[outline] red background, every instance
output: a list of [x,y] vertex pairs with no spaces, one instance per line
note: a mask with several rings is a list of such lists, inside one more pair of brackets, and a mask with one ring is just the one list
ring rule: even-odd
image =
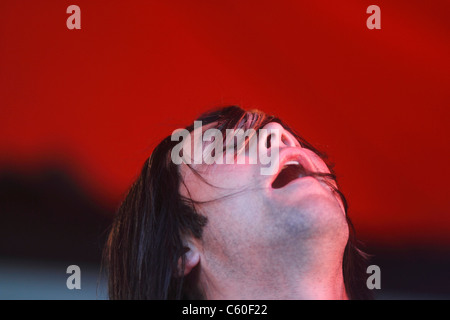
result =
[[[391,246],[407,244],[450,245],[449,147],[450,23],[448,17],[450,4],[447,0],[427,1],[197,1],[3,1],[0,6],[0,170],[13,167],[27,172],[49,163],[65,166],[87,190],[103,203],[115,207],[157,142],[176,128],[184,126],[201,112],[217,105],[238,104],[246,108],[256,108],[279,115],[311,142],[328,153],[336,166],[342,189],[349,200],[351,216],[358,232],[364,239]],[[71,3],[81,7],[81,30],[68,30],[66,9]],[[381,30],[368,30],[366,9],[371,3],[381,7]]]

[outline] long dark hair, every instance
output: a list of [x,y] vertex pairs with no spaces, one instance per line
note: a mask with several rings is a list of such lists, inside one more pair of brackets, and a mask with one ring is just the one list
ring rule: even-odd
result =
[[[184,269],[184,254],[186,249],[183,245],[183,237],[190,236],[201,239],[203,227],[207,224],[207,218],[196,212],[193,201],[180,195],[179,191],[182,180],[177,166],[170,160],[171,150],[179,141],[172,141],[169,135],[157,146],[143,166],[141,173],[130,189],[119,209],[111,228],[104,252],[104,265],[107,271],[109,299],[203,299],[201,291],[197,284],[198,270],[194,269],[187,276],[181,277],[178,262],[181,257],[181,269]],[[224,133],[226,129],[245,128],[250,127],[257,130],[270,122],[277,122],[294,135],[303,147],[311,150],[320,156],[327,163],[327,156],[319,151],[278,118],[256,110],[246,111],[236,106],[228,106],[204,113],[198,119],[204,125],[215,123],[215,127]],[[344,252],[343,263],[343,274],[346,291],[349,299],[372,299],[371,293],[366,286],[366,272],[367,262],[366,255],[360,250],[353,226],[347,214],[349,229],[349,239]],[[346,199],[339,189],[329,184],[342,199],[346,213],[348,208]],[[331,172],[326,178],[336,181],[332,166],[328,165]],[[191,125],[186,128],[190,133],[195,128]],[[324,176],[323,174],[309,173],[316,176]]]

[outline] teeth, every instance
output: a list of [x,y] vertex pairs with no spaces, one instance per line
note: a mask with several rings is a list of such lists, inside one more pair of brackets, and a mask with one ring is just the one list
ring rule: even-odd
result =
[[295,161],[289,161],[284,164],[285,165],[299,165],[299,162]]

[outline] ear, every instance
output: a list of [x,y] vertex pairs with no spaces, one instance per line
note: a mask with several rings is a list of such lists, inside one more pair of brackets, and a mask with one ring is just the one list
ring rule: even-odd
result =
[[180,276],[185,276],[191,272],[193,268],[194,268],[199,264],[200,260],[200,254],[196,246],[191,243],[186,243],[184,249],[185,265],[184,273],[183,274],[182,265],[182,257],[179,258],[178,263],[178,272]]

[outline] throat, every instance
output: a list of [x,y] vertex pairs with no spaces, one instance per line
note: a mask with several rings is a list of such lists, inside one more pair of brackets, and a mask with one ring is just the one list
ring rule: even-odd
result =
[[[328,261],[328,259],[318,259],[314,261],[309,260],[294,264],[290,261],[283,261],[277,264],[269,259],[265,259],[265,265],[257,263],[253,264],[251,269],[245,268],[245,264],[241,264],[241,268],[236,268],[232,274],[228,273],[226,278],[219,277],[215,271],[211,270],[206,277],[207,281],[202,283],[207,285],[203,287],[206,299],[239,300],[340,300],[348,299],[343,278],[342,265],[341,261]],[[223,275],[227,273],[219,272]]]

